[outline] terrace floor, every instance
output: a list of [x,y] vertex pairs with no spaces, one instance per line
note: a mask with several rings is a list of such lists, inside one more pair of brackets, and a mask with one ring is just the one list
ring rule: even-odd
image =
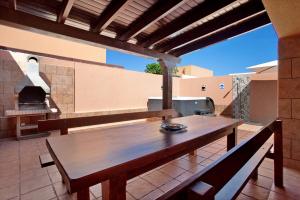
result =
[[[65,187],[62,183],[60,174],[55,166],[44,168],[40,168],[38,156],[43,153],[47,152],[44,138],[33,139],[20,141],[4,141],[0,142],[0,200],[5,200],[10,199],[15,200],[19,199],[23,200],[76,199],[76,195],[71,195],[67,194]],[[202,148],[197,151],[197,156],[184,156],[163,166],[128,181],[127,188],[127,199],[155,199],[195,173],[204,168],[214,160],[218,159],[221,155],[225,153],[226,142],[226,138],[221,139]],[[250,180],[238,198],[243,199],[300,199],[300,172],[292,169],[284,168],[284,181],[285,189],[275,187],[273,183],[273,161],[266,158],[260,167],[258,181]],[[250,136],[259,126],[245,124],[239,127],[238,136],[239,142],[244,139]],[[100,185],[99,184],[90,188],[91,199],[101,199]]]

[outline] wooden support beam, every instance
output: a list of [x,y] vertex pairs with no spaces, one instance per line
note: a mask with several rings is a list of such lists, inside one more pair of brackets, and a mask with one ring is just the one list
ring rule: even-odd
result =
[[16,0],[8,0],[8,3],[9,9],[14,10],[16,10]]
[[267,24],[271,22],[266,12],[263,12],[250,18],[237,24],[235,24],[227,28],[207,37],[205,37],[195,41],[176,49],[170,51],[169,54],[171,54],[175,56],[180,56],[182,55],[199,49],[216,43],[230,38],[238,35],[252,30],[259,27]]
[[184,45],[193,41],[210,33],[218,30],[229,25],[237,22],[265,10],[264,6],[260,0],[253,0],[243,4],[237,8],[235,8],[222,15],[215,18],[191,30],[172,38],[166,42],[163,42],[160,44],[155,45],[155,49],[161,52],[166,52],[176,47]]
[[208,0],[210,1],[205,1],[179,17],[169,23],[156,31],[149,36],[145,41],[141,43],[142,46],[147,47],[148,47],[160,41],[170,35],[182,30],[183,29],[190,25],[211,14],[222,8],[235,1],[236,0]]
[[66,19],[67,19],[68,16],[75,1],[76,0],[63,0],[63,4],[61,9],[59,13],[57,18],[57,22],[60,23],[64,24]]
[[119,36],[118,38],[123,41],[126,41],[131,38],[135,36],[141,32],[145,29],[153,24],[180,6],[188,0],[169,0],[167,1],[158,1],[139,17],[133,22],[131,23],[124,33]]
[[0,7],[0,23],[10,26],[39,33],[41,34],[45,34],[77,42],[86,43],[86,44],[102,48],[106,48],[142,56],[147,57],[164,59],[169,60],[175,63],[179,63],[180,59],[174,56],[166,54],[161,53],[150,49],[147,49],[137,45],[119,41],[113,38],[101,35],[63,24],[56,23],[56,22],[32,15],[24,12],[18,11],[11,12],[7,9],[3,7]]
[[172,73],[173,69],[176,65],[176,63],[166,60],[160,59],[158,60],[163,70],[163,96],[162,109],[171,109],[172,107]]
[[118,14],[128,6],[128,4],[132,2],[132,0],[112,0],[110,3],[101,14],[98,19],[96,24],[93,25],[92,31],[95,32],[100,32],[104,30],[118,15]]

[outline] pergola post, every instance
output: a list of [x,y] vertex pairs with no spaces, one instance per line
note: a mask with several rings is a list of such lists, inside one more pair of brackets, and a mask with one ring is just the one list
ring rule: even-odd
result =
[[173,69],[176,65],[176,63],[174,62],[162,59],[159,59],[158,62],[159,62],[161,67],[162,67],[163,73],[163,87],[162,85],[163,90],[162,107],[162,109],[171,109],[172,107],[172,71]]

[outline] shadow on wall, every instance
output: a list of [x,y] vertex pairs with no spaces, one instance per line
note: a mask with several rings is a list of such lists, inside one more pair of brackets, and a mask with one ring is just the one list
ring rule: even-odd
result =
[[[57,109],[57,113],[55,113],[48,115],[49,118],[53,118],[54,119],[59,117],[62,113],[62,112],[59,107],[55,102],[51,96],[50,94],[50,97],[48,97],[50,108],[55,108]],[[46,83],[48,85],[51,87],[52,87],[51,81],[48,78],[45,73],[40,71],[40,75],[42,78]]]

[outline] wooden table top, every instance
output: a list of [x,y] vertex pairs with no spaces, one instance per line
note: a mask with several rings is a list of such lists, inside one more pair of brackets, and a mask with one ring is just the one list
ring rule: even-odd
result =
[[111,176],[122,173],[129,174],[158,161],[164,162],[173,156],[180,156],[187,152],[205,145],[223,136],[230,134],[225,132],[231,131],[241,123],[241,120],[222,117],[208,117],[195,115],[186,117],[172,119],[171,122],[183,124],[187,126],[187,131],[182,133],[164,133],[160,131],[161,121],[149,122],[143,122],[132,125],[124,125],[111,128],[83,130],[79,133],[55,137],[49,137],[46,141],[49,151],[64,178],[67,178],[67,187],[73,192],[79,189],[79,184],[85,183],[89,185],[103,180],[107,180]]

